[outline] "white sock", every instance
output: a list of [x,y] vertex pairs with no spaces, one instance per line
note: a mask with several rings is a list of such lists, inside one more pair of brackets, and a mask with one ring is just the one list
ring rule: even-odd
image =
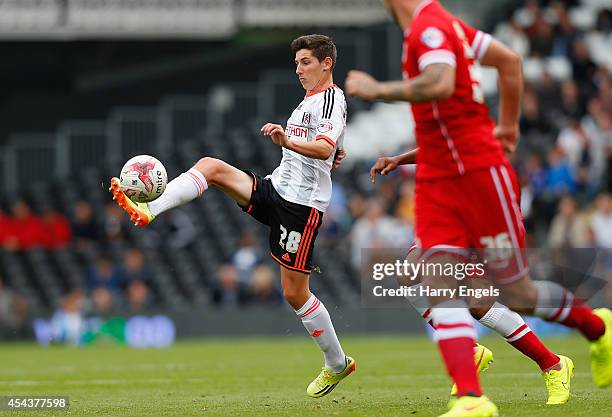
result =
[[153,215],[157,216],[161,213],[189,202],[194,199],[200,196],[208,187],[207,181],[201,172],[193,167],[168,183],[164,192],[160,197],[148,204],[149,209]]
[[[406,298],[422,317],[425,321],[433,327],[431,312],[431,309],[428,300],[424,297],[418,295],[414,296],[406,295],[405,299]],[[414,289],[414,293],[420,294],[420,288],[422,287],[422,283],[420,283],[415,285],[410,287],[410,288]]]
[[496,301],[491,308],[478,322],[495,331],[503,337],[510,343],[519,339],[529,332],[531,331],[521,316],[517,313],[509,309],[504,305]]
[[299,309],[295,311],[296,315],[302,320],[303,325],[324,354],[325,360],[325,366],[337,373],[343,371],[346,366],[345,355],[341,347],[333,326],[329,313],[323,304],[315,295],[311,295],[308,301]]
[[476,329],[473,327],[472,318],[466,303],[461,300],[450,300],[439,304],[432,308],[431,314],[436,331],[434,334],[434,339],[437,343],[442,340],[448,340],[466,337],[476,341],[477,337]]
[[537,302],[534,311],[534,315],[548,321],[561,322],[566,319],[570,312],[573,304],[574,298],[572,294],[560,285],[554,282],[548,281],[534,281],[534,286],[538,289]]

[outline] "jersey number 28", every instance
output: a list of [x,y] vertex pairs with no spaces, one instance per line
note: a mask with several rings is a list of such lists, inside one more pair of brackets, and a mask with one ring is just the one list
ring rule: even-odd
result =
[[[284,226],[280,225],[281,237],[280,235],[279,246],[285,250],[290,253],[296,253],[298,249],[301,238],[301,233],[294,231],[289,231],[289,235],[287,230]],[[285,244],[285,237],[287,240]]]

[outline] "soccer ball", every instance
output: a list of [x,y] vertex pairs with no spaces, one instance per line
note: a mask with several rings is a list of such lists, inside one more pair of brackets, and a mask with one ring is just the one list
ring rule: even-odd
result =
[[149,202],[154,200],[160,196],[164,191],[167,184],[167,173],[165,168],[159,160],[149,155],[139,155],[132,158],[126,162],[121,171],[120,178],[120,184],[125,194],[134,202]]

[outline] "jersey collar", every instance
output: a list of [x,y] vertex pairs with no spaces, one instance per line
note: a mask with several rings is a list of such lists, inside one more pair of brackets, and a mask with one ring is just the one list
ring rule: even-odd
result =
[[338,86],[336,84],[332,84],[332,85],[323,89],[308,93],[305,96],[305,98],[315,95],[322,92],[327,91],[327,90]]

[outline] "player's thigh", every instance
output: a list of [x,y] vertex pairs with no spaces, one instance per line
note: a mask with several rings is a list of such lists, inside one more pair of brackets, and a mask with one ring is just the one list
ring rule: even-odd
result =
[[422,264],[421,281],[421,285],[427,288],[429,294],[428,298],[431,306],[435,306],[446,301],[457,300],[456,292],[451,292],[457,289],[459,282],[453,273],[454,267],[457,263],[466,262],[466,257],[450,249],[436,248],[436,250],[425,251],[420,260]]
[[493,296],[491,291],[492,285],[487,279],[470,279],[464,281],[466,286],[467,284],[471,290],[480,291],[480,295],[476,296],[471,295],[464,298],[468,304],[471,315],[476,319],[480,319],[485,316],[487,312],[491,309],[499,297]]
[[501,302],[514,311],[521,313],[531,314],[537,302],[538,290],[528,273],[518,280],[504,285],[499,285]]
[[[416,244],[413,243],[409,249],[407,254],[404,260],[410,265],[417,265],[419,264],[422,252],[422,249],[417,247]],[[416,273],[415,275],[401,274],[397,276],[397,281],[400,286],[411,286],[419,284],[421,281],[421,277],[420,273]]]
[[431,249],[440,248],[469,248],[467,226],[464,222],[459,208],[451,192],[456,185],[450,180],[442,179],[427,181],[417,181],[415,196],[415,213],[416,233],[415,245],[422,250],[423,254]]
[[465,190],[461,201],[464,220],[469,229],[468,234],[471,247],[478,249],[479,257],[486,262],[486,273],[488,278],[499,284],[508,284],[523,278],[528,272],[528,265],[525,249],[525,231],[519,204],[520,190],[512,169],[508,166],[501,165],[473,173],[462,180],[460,187]]
[[287,269],[309,275],[312,269],[312,258],[314,251],[314,247],[319,228],[322,222],[323,213],[314,208],[285,201],[278,194],[274,194],[274,203],[271,207],[272,214],[270,221],[270,250],[273,257]]
[[251,198],[251,194],[253,189],[253,178],[245,172],[219,159],[206,157],[199,160],[194,167],[200,171],[204,176],[209,184],[218,188],[235,200],[240,206],[247,206]]

